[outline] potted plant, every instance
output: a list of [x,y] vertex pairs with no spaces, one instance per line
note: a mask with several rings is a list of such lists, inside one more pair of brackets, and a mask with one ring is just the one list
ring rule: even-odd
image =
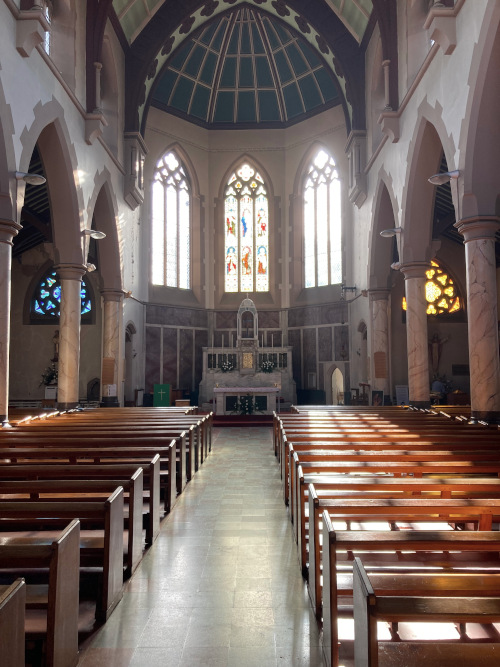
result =
[[274,369],[274,365],[272,361],[268,360],[264,360],[261,365],[261,371],[265,373],[269,373],[273,372]]

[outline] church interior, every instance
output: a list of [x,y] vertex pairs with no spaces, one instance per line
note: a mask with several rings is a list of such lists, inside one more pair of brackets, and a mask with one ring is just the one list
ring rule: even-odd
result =
[[[0,404],[1,434],[14,430],[16,411],[140,408],[194,407],[217,420],[258,412],[271,426],[273,413],[289,414],[294,406],[338,406],[338,410],[438,406],[464,407],[475,426],[500,424],[500,358],[499,354],[500,234],[500,5],[498,0],[70,0],[3,0],[0,4]],[[319,636],[294,565],[275,590],[294,589],[294,623],[303,618],[311,632],[293,655],[280,644],[246,646],[231,654],[187,658],[170,645],[171,661],[164,662],[164,644],[145,647],[134,663],[132,645],[123,634],[134,608],[115,617],[113,640],[83,652],[83,665],[323,664]],[[265,458],[273,448],[258,427],[232,433],[238,447],[254,436]],[[191,504],[213,501],[203,482],[193,475]],[[272,517],[277,531],[291,530],[288,520],[280,527],[271,500],[257,512]],[[239,477],[253,490],[257,456]],[[147,567],[130,592],[147,592]],[[178,511],[179,545],[190,499]],[[157,561],[175,562],[166,540]],[[287,562],[292,558],[278,539],[272,547]],[[220,428],[223,467],[231,456]],[[229,505],[235,489],[218,477]],[[185,558],[197,560],[195,548]]]

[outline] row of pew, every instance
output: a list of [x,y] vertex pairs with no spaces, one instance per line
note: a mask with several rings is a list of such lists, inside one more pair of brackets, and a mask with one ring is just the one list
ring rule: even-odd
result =
[[[161,520],[172,510],[179,495],[210,453],[212,446],[212,414],[198,415],[196,409],[154,408],[108,408],[89,410],[77,410],[35,417],[19,414],[11,418],[12,428],[0,429],[0,666],[5,667],[22,667],[26,664],[48,667],[76,667],[79,642],[108,619],[122,597],[124,582],[135,571],[145,552],[159,534]],[[26,648],[33,645],[35,649],[32,656]]]
[[[302,572],[307,581],[312,606],[321,627],[326,664],[333,667],[354,662],[355,667],[431,665],[500,665],[500,485],[500,431],[495,427],[472,423],[461,415],[399,408],[358,408],[296,409],[295,414],[274,414],[273,447],[282,472],[284,502],[288,504]],[[443,621],[455,624],[451,640],[412,641],[411,623]],[[338,631],[345,619],[354,619],[354,643],[343,640]]]

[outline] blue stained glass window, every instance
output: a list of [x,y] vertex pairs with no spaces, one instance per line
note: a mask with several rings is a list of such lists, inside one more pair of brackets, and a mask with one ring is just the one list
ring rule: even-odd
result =
[[[62,293],[61,285],[55,270],[52,270],[41,280],[36,289],[32,302],[31,313],[40,316],[46,316],[52,318],[58,318],[60,314],[60,305]],[[88,287],[84,277],[82,281],[80,294],[81,298],[81,313],[82,315],[91,313],[93,306]]]

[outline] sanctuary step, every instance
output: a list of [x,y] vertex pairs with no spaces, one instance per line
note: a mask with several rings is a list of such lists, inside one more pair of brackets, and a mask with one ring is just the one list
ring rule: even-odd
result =
[[227,426],[231,427],[238,426],[272,426],[273,422],[273,415],[214,415],[213,420],[213,425],[223,427]]

